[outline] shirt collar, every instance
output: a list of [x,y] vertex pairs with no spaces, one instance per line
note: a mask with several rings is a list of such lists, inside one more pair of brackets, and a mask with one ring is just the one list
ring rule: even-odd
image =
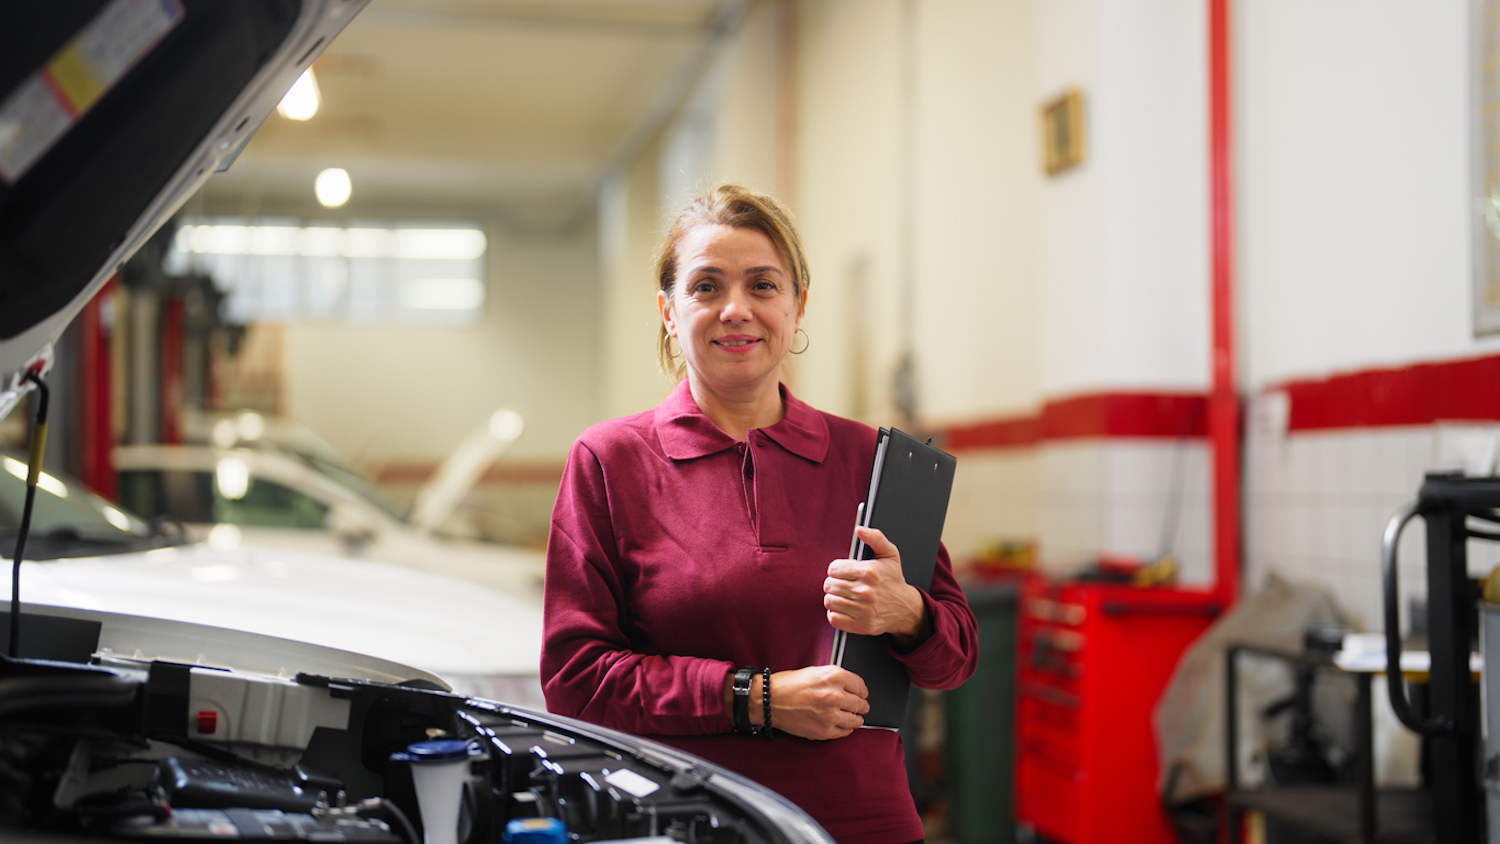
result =
[[[669,396],[655,410],[655,426],[665,454],[675,460],[694,459],[727,450],[737,444],[736,440],[716,427],[700,410],[691,393],[688,380],[684,378]],[[827,454],[829,437],[828,424],[821,414],[792,395],[782,383],[779,387],[785,404],[785,415],[778,423],[760,430],[771,439],[790,452],[815,463],[821,463]]]

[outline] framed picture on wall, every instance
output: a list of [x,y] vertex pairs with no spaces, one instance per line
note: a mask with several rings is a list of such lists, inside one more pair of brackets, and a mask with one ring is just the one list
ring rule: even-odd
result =
[[1072,88],[1042,105],[1040,112],[1041,140],[1044,170],[1050,175],[1055,175],[1083,162],[1085,154],[1085,137],[1083,95],[1080,89]]

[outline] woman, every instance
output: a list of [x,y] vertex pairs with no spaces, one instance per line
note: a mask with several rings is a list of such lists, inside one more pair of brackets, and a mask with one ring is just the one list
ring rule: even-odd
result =
[[781,367],[800,330],[809,280],[803,252],[787,211],[771,198],[728,184],[694,201],[675,219],[657,255],[661,361],[681,382],[653,411],[597,424],[583,433],[571,450],[554,513],[548,542],[542,679],[549,710],[666,742],[755,779],[800,804],[839,841],[900,844],[924,835],[906,783],[900,739],[893,730],[861,729],[868,691],[858,675],[828,664],[833,629],[884,637],[920,688],[955,688],[972,674],[976,660],[975,623],[943,549],[928,593],[905,584],[897,549],[877,531],[861,528],[858,536],[877,552],[874,561],[842,560],[868,479],[876,436],[868,426],[820,412],[793,397],[780,382]]

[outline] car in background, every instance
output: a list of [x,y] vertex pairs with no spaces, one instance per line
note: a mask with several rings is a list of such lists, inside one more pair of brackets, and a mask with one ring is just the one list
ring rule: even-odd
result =
[[306,426],[289,417],[250,410],[227,411],[186,411],[183,415],[183,443],[197,445],[210,445],[224,450],[239,447],[280,452],[293,457],[421,531],[466,538],[488,538],[458,510],[482,473],[509,449],[525,430],[524,419],[516,411],[501,407],[468,434],[416,492],[414,505],[408,508],[396,505],[339,451]]
[[[191,539],[159,522],[153,525],[125,508],[111,504],[62,474],[40,473],[21,575],[21,594],[28,603],[142,615],[268,634],[371,655],[428,670],[464,694],[502,699],[529,706],[543,706],[538,679],[542,621],[539,601],[439,576],[388,565],[249,545],[226,548]],[[0,562],[9,573],[25,496],[27,466],[17,455],[0,453]],[[0,594],[9,599],[8,577]]]
[[214,547],[231,548],[242,544],[376,561],[449,576],[540,601],[545,555],[538,549],[451,537],[419,527],[356,476],[341,476],[333,467],[278,449],[236,447],[225,449],[207,445],[117,446],[114,456],[120,502],[150,520],[165,519],[180,522],[191,536],[204,539]]

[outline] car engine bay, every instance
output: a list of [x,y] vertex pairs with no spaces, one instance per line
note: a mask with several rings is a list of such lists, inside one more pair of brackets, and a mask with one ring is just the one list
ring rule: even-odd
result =
[[[719,769],[666,747],[554,715],[451,694],[423,679],[397,684],[299,673],[271,675],[122,655],[105,648],[85,662],[8,657],[0,661],[0,835],[9,840],[53,840],[56,836],[145,840],[288,840],[411,843],[445,840],[466,844],[507,841],[506,824],[521,818],[551,818],[561,822],[567,840],[583,842],[641,839],[719,844],[828,840],[823,831],[783,799]],[[450,837],[425,835],[409,749],[422,743],[461,743],[464,754],[457,828]]]

